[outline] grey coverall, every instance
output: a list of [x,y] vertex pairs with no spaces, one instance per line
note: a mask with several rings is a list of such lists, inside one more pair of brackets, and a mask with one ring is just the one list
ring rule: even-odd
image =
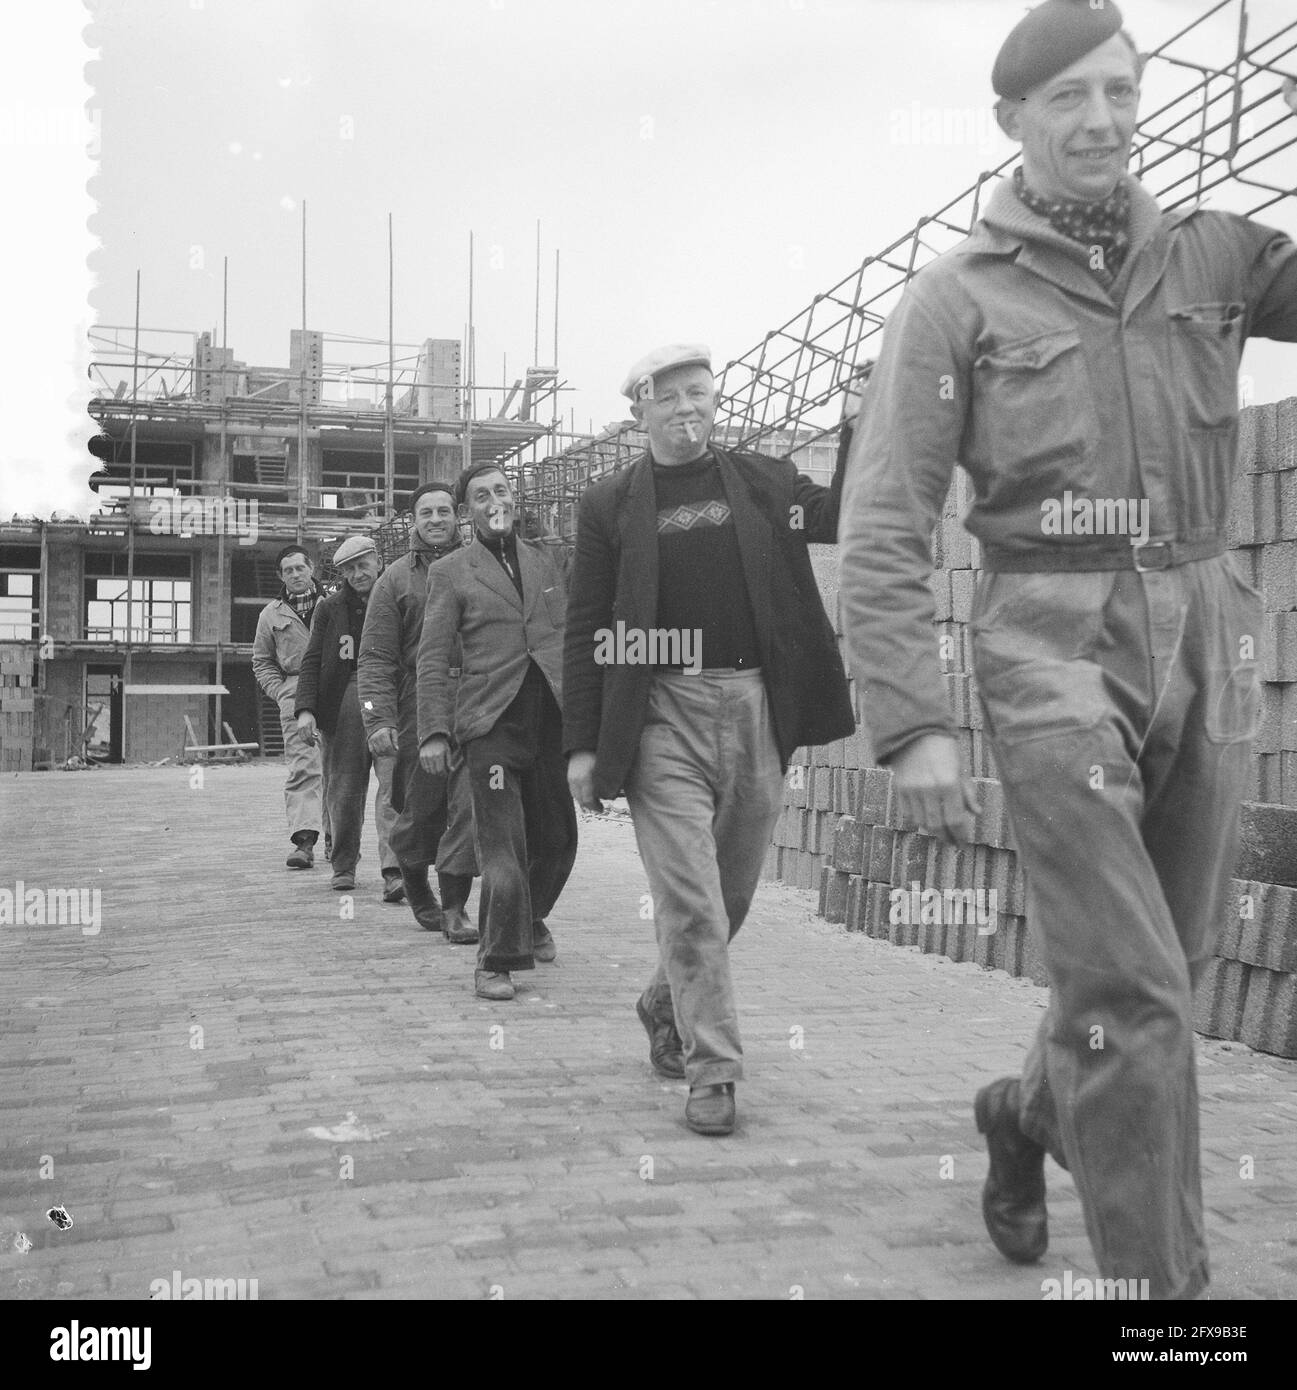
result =
[[[1131,252],[1110,291],[1088,270],[1085,247],[1062,236],[1001,184],[969,239],[916,275],[886,327],[845,489],[840,533],[844,625],[876,757],[884,763],[923,733],[955,731],[944,697],[933,625],[930,536],[957,461],[968,470],[976,497],[964,523],[982,543],[984,562],[971,624],[976,679],[1028,889],[1028,915],[1051,976],[1051,1001],[1021,1079],[1022,1129],[1073,1172],[1101,1276],[1148,1280],[1152,1298],[1191,1297],[1206,1285],[1191,990],[1221,928],[1259,703],[1260,599],[1223,549],[1237,441],[1237,370],[1248,335],[1297,341],[1297,250],[1285,235],[1229,213],[1194,210],[1165,214],[1132,178]],[[1044,506],[1073,498],[1148,500],[1148,545],[1136,549],[1127,535],[1047,535]]]

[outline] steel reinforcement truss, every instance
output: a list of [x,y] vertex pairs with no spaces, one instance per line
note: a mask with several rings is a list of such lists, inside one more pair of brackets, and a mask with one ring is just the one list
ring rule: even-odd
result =
[[[1258,214],[1297,193],[1297,118],[1280,95],[1285,78],[1297,75],[1297,21],[1292,0],[1220,0],[1145,56],[1141,104],[1144,112],[1135,137],[1131,169],[1166,209],[1202,202],[1239,213]],[[792,456],[838,431],[844,387],[877,353],[877,335],[913,273],[969,235],[994,182],[1008,175],[1019,160],[1015,153],[859,266],[721,371],[716,430],[730,445]],[[548,536],[574,540],[577,502],[590,481],[630,464],[644,448],[644,435],[628,425],[613,428],[517,472],[522,503]]]

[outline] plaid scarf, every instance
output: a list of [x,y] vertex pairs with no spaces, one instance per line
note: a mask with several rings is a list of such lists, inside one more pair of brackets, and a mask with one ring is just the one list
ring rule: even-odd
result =
[[1055,231],[1087,248],[1099,247],[1101,253],[1099,266],[1090,261],[1090,268],[1104,286],[1110,286],[1119,274],[1129,247],[1128,231],[1130,207],[1129,193],[1123,178],[1108,197],[1098,203],[1041,197],[1026,187],[1022,167],[1014,171],[1013,181],[1016,194],[1025,206],[1048,221]]
[[306,593],[298,595],[288,592],[285,587],[283,597],[302,619],[305,625],[310,628],[314,609],[320,595],[318,585]]

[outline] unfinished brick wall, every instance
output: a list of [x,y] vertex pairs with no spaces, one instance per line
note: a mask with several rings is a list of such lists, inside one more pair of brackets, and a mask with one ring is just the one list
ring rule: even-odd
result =
[[[820,892],[820,911],[827,919],[880,938],[1045,981],[1044,968],[1026,923],[1022,877],[1009,841],[1000,786],[984,739],[973,677],[968,626],[979,559],[977,545],[959,522],[970,502],[968,478],[959,471],[934,536],[937,635],[951,638],[943,668],[965,765],[977,779],[983,808],[971,845],[951,847],[901,826],[895,814],[888,771],[872,766],[864,735],[793,754],[785,800],[766,865],[767,876]],[[1294,399],[1241,412],[1239,472],[1232,499],[1228,541],[1265,600],[1262,638],[1263,722],[1254,747],[1250,801],[1297,809],[1297,403]],[[1245,852],[1216,957],[1199,989],[1197,1027],[1208,1036],[1239,1039],[1264,1051],[1297,1058],[1297,814],[1250,806],[1245,817]],[[979,932],[978,924],[889,923],[890,893],[914,884],[937,889],[996,889],[997,917]],[[836,555],[818,547],[813,562],[828,612],[837,612]],[[1246,827],[1261,823],[1263,810],[1270,816],[1271,855],[1249,857]]]

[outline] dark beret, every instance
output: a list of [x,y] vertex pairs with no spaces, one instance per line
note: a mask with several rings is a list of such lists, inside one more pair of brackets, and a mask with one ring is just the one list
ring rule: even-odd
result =
[[992,86],[998,96],[1010,99],[1020,99],[1037,86],[1055,76],[1120,31],[1123,23],[1121,13],[1113,0],[1047,0],[1027,13],[1006,38],[997,56],[992,73]]
[[486,461],[475,464],[461,472],[456,481],[455,488],[455,500],[458,505],[465,505],[468,487],[472,480],[479,475],[488,472],[505,472],[503,466],[499,463],[491,461]]
[[420,498],[424,495],[435,492],[444,492],[454,505],[456,498],[456,483],[434,480],[422,485],[412,493],[409,503],[409,510],[413,512]]

